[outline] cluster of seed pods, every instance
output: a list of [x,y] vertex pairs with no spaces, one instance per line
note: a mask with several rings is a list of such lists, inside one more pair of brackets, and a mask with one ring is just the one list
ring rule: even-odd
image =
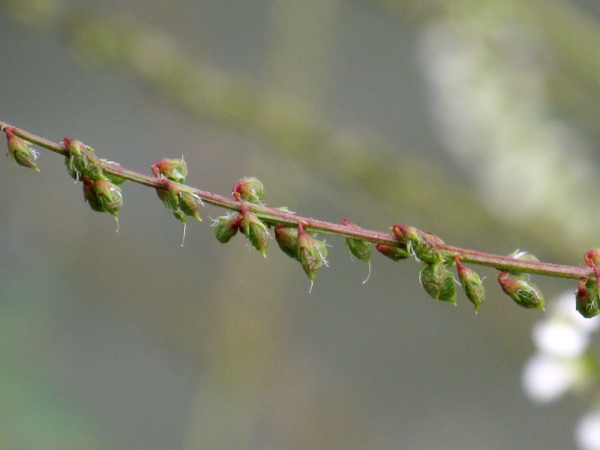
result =
[[[265,187],[256,177],[239,179],[231,189],[235,205],[226,207],[236,210],[213,220],[214,232],[220,243],[227,243],[239,232],[247,238],[252,246],[265,257],[272,231],[279,248],[287,255],[301,264],[312,285],[320,269],[327,264],[328,245],[313,232],[308,224],[299,218],[292,224],[279,222],[275,219],[266,219],[252,211],[257,204],[264,208]],[[460,252],[442,251],[443,241],[438,237],[409,226],[398,224],[392,227],[394,240],[375,244],[376,251],[396,262],[413,256],[421,263],[419,279],[424,290],[435,300],[457,304],[457,284],[461,287],[478,312],[485,298],[485,291],[481,276],[464,264]],[[80,141],[68,137],[54,150],[64,154],[67,171],[74,180],[82,183],[84,199],[95,212],[107,212],[117,219],[123,204],[122,192],[119,185],[127,180],[105,171],[107,161],[99,159],[94,150]],[[200,221],[200,208],[205,205],[197,190],[184,185],[188,170],[184,159],[164,159],[153,164],[151,170],[154,177],[152,183],[158,196],[168,211],[185,226],[187,217],[192,217]],[[498,281],[503,291],[523,308],[544,309],[544,297],[539,287],[531,281],[531,275],[516,265],[500,271]],[[600,314],[600,248],[593,248],[584,254],[584,261],[591,269],[579,281],[575,295],[577,311],[584,317],[589,318]],[[5,125],[2,129],[7,138],[9,156],[20,165],[39,171],[36,161],[39,155],[25,139],[17,135],[16,129]],[[345,237],[345,246],[354,257],[369,264],[370,277],[373,239]],[[532,254],[516,251],[508,259],[532,262],[538,260]],[[356,234],[361,228],[343,218],[341,225]],[[450,269],[453,265],[457,268],[458,282]],[[286,208],[276,208],[275,211],[290,213]]]

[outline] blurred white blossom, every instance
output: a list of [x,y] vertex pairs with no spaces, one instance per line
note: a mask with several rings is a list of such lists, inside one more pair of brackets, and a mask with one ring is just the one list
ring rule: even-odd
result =
[[527,395],[533,400],[540,403],[547,403],[555,400],[567,392],[575,386],[585,381],[585,368],[583,364],[579,363],[579,359],[562,359],[539,353],[531,357],[525,365],[523,372],[522,379],[523,387]]
[[577,328],[567,321],[561,320],[551,320],[543,322],[538,322],[534,327],[532,333],[533,340],[539,350],[550,355],[561,357],[576,357],[582,354],[587,347],[589,342],[589,335]]
[[598,329],[599,323],[597,319],[585,319],[576,312],[575,305],[575,297],[573,292],[566,292],[549,304],[546,317],[534,325],[532,332],[533,340],[538,350],[528,361],[524,366],[522,378],[523,387],[528,396],[533,400],[542,403],[551,402],[574,388],[584,386],[589,382],[590,373],[587,361],[583,356],[588,347],[591,333]]
[[600,413],[597,409],[589,412],[582,416],[578,422],[575,431],[575,436],[578,446],[583,450],[600,450]]

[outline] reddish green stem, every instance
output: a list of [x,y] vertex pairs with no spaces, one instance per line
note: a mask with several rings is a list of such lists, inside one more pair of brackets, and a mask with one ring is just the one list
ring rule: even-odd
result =
[[[581,279],[590,276],[593,272],[592,268],[555,264],[521,259],[470,250],[439,243],[437,247],[444,258],[450,260],[457,254],[462,261],[495,268],[501,270],[521,272],[563,278]],[[399,241],[393,234],[342,225],[300,216],[293,213],[278,209],[250,203],[244,203],[245,207],[266,222],[272,225],[283,225],[297,227],[299,223],[313,231],[345,238],[352,238],[375,243],[385,244],[391,246],[399,246]],[[160,189],[165,188],[159,178],[130,170],[115,163],[102,160],[103,170],[107,173],[144,185]],[[182,185],[186,189],[196,194],[206,203],[219,207],[231,210],[239,211],[242,204],[239,200],[225,197],[191,187]],[[66,156],[68,154],[62,143],[56,143],[13,126],[16,135],[36,145]],[[0,120],[0,128],[12,126]]]

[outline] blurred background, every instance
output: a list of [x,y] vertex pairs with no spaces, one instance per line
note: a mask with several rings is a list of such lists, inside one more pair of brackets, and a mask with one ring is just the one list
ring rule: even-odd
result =
[[[95,148],[100,156],[145,173],[158,158],[184,156],[190,169],[189,184],[225,196],[242,176],[257,176],[265,185],[268,206],[287,206],[298,214],[336,222],[343,218],[381,232],[399,222],[435,233],[453,245],[507,255],[518,248],[551,262],[578,265],[585,250],[598,245],[600,85],[600,5],[597,1],[485,0],[230,0],[116,1],[4,0],[0,2],[0,119],[56,142],[69,135]],[[543,406],[528,400],[521,386],[522,365],[534,351],[529,331],[545,313],[521,309],[500,291],[494,270],[478,269],[486,277],[487,299],[478,315],[462,294],[456,307],[436,303],[420,288],[415,260],[394,263],[374,253],[371,278],[366,285],[367,265],[351,258],[340,239],[328,238],[330,267],[321,271],[312,290],[302,268],[271,243],[266,260],[239,236],[224,246],[215,239],[210,220],[224,212],[210,206],[202,210],[203,222],[188,224],[185,246],[181,248],[182,226],[167,212],[151,189],[125,183],[119,233],[112,217],[91,211],[57,155],[41,150],[39,174],[3,160],[0,172],[0,449],[438,449],[575,448],[574,425],[596,399],[593,390]],[[536,278],[549,299],[576,287],[574,282]]]

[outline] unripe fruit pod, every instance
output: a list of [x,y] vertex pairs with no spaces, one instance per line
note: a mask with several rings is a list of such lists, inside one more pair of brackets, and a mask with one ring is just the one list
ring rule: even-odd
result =
[[474,304],[476,314],[478,312],[482,303],[485,299],[485,291],[482,280],[477,273],[460,262],[458,255],[455,258],[459,278],[464,291],[468,299]]
[[68,151],[68,154],[65,158],[65,164],[70,175],[74,180],[79,181],[85,176],[92,180],[106,179],[103,175],[102,168],[99,158],[95,154],[93,149],[88,147],[83,142],[66,136],[63,140],[64,149]]
[[175,218],[185,224],[186,222],[186,215],[193,217],[200,221],[201,219],[199,212],[200,206],[204,205],[200,197],[186,188],[182,187],[178,183],[168,179],[162,174],[160,180],[164,188],[156,188],[157,196],[161,199],[167,210],[171,212]]
[[410,248],[410,244],[403,244],[399,247],[395,247],[384,244],[376,244],[375,249],[385,256],[395,261],[403,260],[407,258],[413,254]]
[[[359,239],[347,238],[345,240],[345,245],[349,250],[353,256],[360,260],[368,263],[370,262],[371,254],[372,247],[370,242],[364,241]],[[347,226],[354,228],[359,228],[359,227],[345,219],[341,220],[342,225]]]
[[188,216],[193,217],[199,221],[203,221],[202,220],[199,213],[200,207],[204,205],[201,198],[195,193],[184,190],[179,191],[180,203],[180,207],[182,212]]
[[241,216],[237,213],[232,214],[234,215],[221,216],[216,219],[213,224],[216,237],[222,243],[227,243],[230,239],[236,235],[239,229],[241,222]]
[[434,263],[444,260],[437,248],[438,244],[442,244],[443,242],[440,238],[430,233],[424,233],[416,228],[403,225],[393,225],[393,232],[400,242],[406,243],[410,242],[413,251],[416,257],[421,261],[429,263]]
[[6,133],[8,149],[7,156],[9,156],[20,165],[29,168],[31,168],[39,172],[39,168],[34,161],[38,158],[38,153],[34,150],[21,138],[15,135],[13,127],[6,127],[2,130]]
[[179,183],[184,183],[188,173],[187,165],[183,158],[176,159],[165,158],[156,162],[152,165],[151,170],[155,177],[159,178],[161,175],[171,181]]
[[599,297],[597,282],[596,277],[590,277],[580,280],[576,294],[576,310],[585,318],[591,318],[600,314]]
[[327,265],[326,256],[327,258],[327,248],[325,242],[316,239],[310,236],[304,229],[302,223],[298,223],[298,258],[306,274],[312,282],[315,278],[317,273],[323,265]]
[[512,274],[506,271],[502,271],[498,276],[498,280],[504,292],[508,295],[520,306],[527,308],[544,310],[545,306],[545,302],[544,297],[539,287],[530,281],[530,276],[527,274],[518,275]]
[[274,228],[275,239],[280,248],[285,254],[294,259],[298,259],[298,233],[297,229],[291,228],[284,225],[279,225]]
[[160,188],[156,188],[157,195],[161,200],[168,211],[178,220],[185,224],[186,220],[185,215],[181,209],[180,204],[180,198],[178,194],[175,190],[171,188],[171,183],[167,178],[162,178],[162,182],[165,187],[164,189]]
[[122,190],[107,179],[93,180],[84,175],[82,180],[83,182],[83,186],[84,200],[88,202],[90,206],[94,211],[101,212],[108,212],[116,218],[117,218],[123,205]]
[[584,259],[587,265],[591,267],[595,267],[600,266],[600,248],[593,248],[584,254]]
[[420,271],[419,278],[422,286],[429,295],[436,300],[450,302],[456,305],[456,292],[455,283],[451,272],[449,272],[443,262],[443,261],[432,263],[424,263]]
[[264,197],[264,186],[261,181],[254,177],[239,179],[234,185],[232,189],[232,193],[237,200],[244,200],[252,203],[259,204],[261,203]]
[[246,207],[242,204],[241,211],[242,218],[240,228],[243,234],[247,237],[250,242],[262,255],[266,257],[266,249],[268,245],[270,235],[265,224],[252,212],[248,211]]

